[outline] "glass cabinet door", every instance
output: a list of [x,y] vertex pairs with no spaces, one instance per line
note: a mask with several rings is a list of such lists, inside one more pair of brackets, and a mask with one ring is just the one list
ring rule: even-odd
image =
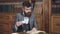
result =
[[60,14],[60,0],[52,0],[52,10],[51,8],[52,14]]

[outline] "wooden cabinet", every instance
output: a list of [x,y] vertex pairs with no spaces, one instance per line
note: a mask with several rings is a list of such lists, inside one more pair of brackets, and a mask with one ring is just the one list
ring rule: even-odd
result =
[[0,28],[1,26],[0,31],[2,34],[10,34],[10,29],[11,31],[9,24],[5,23],[7,24],[2,23],[4,24],[0,24]]
[[6,14],[0,14],[0,33],[3,34],[11,34],[12,32],[12,24],[14,23],[11,23],[15,20],[12,20],[12,15]]
[[50,9],[49,7],[49,13],[50,11],[49,15],[50,13],[49,18],[50,16],[49,23],[49,30],[51,34],[60,34],[60,0],[50,0],[49,3],[50,1],[49,5]]
[[43,30],[42,21],[42,2],[39,3],[41,4],[36,4],[35,7],[34,12],[36,16],[39,29],[42,30]]
[[51,19],[51,28],[52,32],[57,33],[57,34],[60,33],[60,16],[52,16]]

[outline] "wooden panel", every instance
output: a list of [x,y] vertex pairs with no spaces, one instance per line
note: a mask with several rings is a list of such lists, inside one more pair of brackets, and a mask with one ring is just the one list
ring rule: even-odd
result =
[[9,31],[7,32],[3,32],[3,34],[11,34]]
[[34,12],[36,16],[38,24],[39,29],[42,30],[43,30],[42,23],[42,3],[40,4],[36,4]]
[[4,22],[8,20],[9,22],[9,16],[1,15],[0,16],[0,22]]
[[[0,13],[0,33],[3,34],[10,34],[12,32],[11,21],[11,15],[7,13]],[[12,19],[12,21],[13,21],[13,20]]]
[[3,34],[8,34],[12,31],[11,30],[9,23],[0,23],[0,32]]
[[43,0],[43,22],[44,32],[45,30],[48,34],[49,32],[49,1],[51,0]]
[[52,16],[51,19],[51,31],[53,32],[60,33],[60,16]]

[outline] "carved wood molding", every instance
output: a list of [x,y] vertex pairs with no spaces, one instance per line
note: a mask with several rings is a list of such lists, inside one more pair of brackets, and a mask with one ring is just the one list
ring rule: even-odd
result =
[[43,26],[45,31],[48,32],[49,32],[49,0],[43,0]]

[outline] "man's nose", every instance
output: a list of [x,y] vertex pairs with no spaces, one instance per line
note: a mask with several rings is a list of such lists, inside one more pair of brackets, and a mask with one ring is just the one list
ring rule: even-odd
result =
[[28,10],[28,12],[31,12],[31,10]]

